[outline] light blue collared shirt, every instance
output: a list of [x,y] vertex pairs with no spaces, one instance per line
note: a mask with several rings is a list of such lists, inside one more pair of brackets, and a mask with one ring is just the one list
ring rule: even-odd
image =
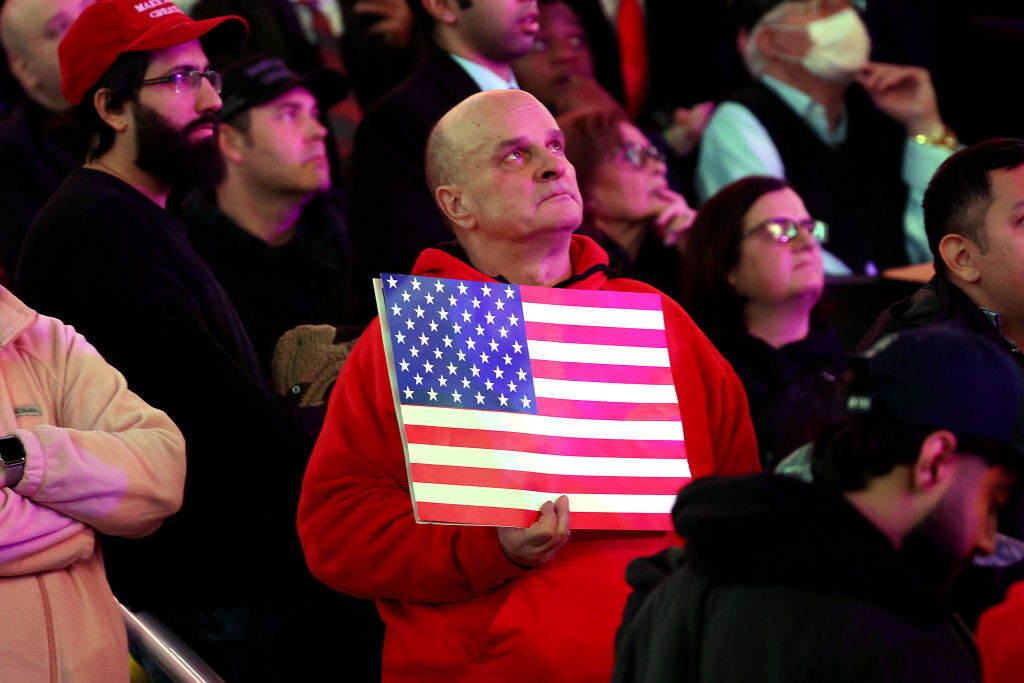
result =
[[482,91],[506,89],[520,89],[513,74],[510,80],[506,81],[486,67],[454,54],[449,53],[452,58],[464,69]]
[[[769,133],[749,109],[735,102],[725,102],[715,110],[703,135],[695,176],[695,186],[700,200],[704,201],[728,183],[749,175],[767,175],[786,178],[783,163]],[[901,176],[909,191],[904,211],[904,234],[905,246],[911,263],[920,263],[932,260],[925,231],[921,204],[926,187],[936,169],[952,152],[937,145],[918,144],[909,135],[905,140]],[[835,148],[847,139],[847,115],[844,110],[835,131],[830,131],[824,107],[799,90],[767,75],[761,75],[760,81],[782,99],[812,130],[829,147]],[[849,275],[853,271],[837,257],[822,249],[825,272],[830,275]]]

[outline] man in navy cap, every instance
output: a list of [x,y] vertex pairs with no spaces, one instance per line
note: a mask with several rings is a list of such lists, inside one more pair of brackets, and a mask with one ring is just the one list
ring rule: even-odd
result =
[[973,557],[995,552],[997,516],[1019,484],[1024,467],[1024,380],[1010,357],[994,343],[960,327],[938,325],[885,336],[851,367],[847,421],[825,428],[817,440],[811,457],[814,484],[778,475],[695,481],[681,492],[673,512],[677,532],[688,542],[683,550],[634,562],[626,576],[635,587],[649,589],[667,565],[676,569],[643,599],[639,592],[618,637],[615,680],[759,681],[979,681],[980,677],[973,640],[944,597],[953,575]]

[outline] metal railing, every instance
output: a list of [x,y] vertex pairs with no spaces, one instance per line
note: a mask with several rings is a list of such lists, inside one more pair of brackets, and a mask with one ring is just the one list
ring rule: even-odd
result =
[[154,615],[143,612],[136,615],[118,602],[127,631],[129,640],[142,650],[176,683],[225,683],[223,679],[188,646]]

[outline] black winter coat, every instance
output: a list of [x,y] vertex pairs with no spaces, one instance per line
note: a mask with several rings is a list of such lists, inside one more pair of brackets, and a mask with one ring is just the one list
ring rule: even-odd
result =
[[[764,474],[738,478],[707,478],[693,482],[682,490],[673,512],[677,532],[687,540],[686,549],[632,562],[626,576],[637,590],[627,605],[626,620],[618,633],[614,681],[685,681],[689,683],[796,683],[816,681],[834,683],[978,682],[977,656],[969,633],[959,624],[938,587],[928,585],[897,552],[888,539],[841,496],[815,486],[780,476]],[[650,589],[666,569],[668,577]]]

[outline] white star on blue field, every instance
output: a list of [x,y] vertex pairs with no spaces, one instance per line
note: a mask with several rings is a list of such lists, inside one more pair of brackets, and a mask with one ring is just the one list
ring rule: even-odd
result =
[[490,410],[536,414],[536,403],[521,302],[517,285],[465,281],[406,275],[382,274],[386,310],[400,399],[402,404]]

